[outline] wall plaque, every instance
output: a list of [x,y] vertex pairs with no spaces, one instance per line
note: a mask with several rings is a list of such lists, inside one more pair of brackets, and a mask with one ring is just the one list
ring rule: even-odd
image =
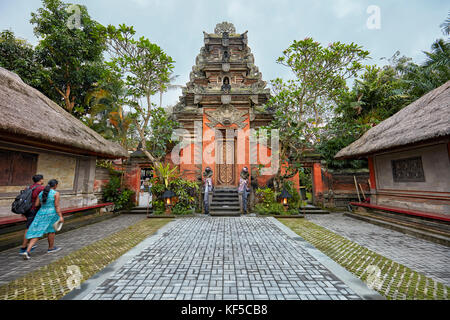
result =
[[393,178],[394,182],[425,182],[425,177],[422,164],[422,157],[414,157],[412,158],[400,159],[391,161],[393,174]]

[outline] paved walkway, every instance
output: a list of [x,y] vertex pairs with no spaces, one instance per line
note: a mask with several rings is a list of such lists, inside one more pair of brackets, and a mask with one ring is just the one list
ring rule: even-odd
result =
[[47,265],[79,249],[99,240],[103,239],[112,234],[118,231],[128,227],[145,218],[145,215],[122,215],[113,218],[64,233],[56,235],[55,245],[63,248],[59,252],[51,254],[47,254],[48,244],[47,239],[38,240],[38,247],[33,251],[31,260],[26,261],[18,254],[19,249],[15,248],[0,252],[0,286],[39,268]]
[[139,251],[136,256],[112,272],[106,271],[106,278],[95,289],[84,295],[84,299],[147,299],[152,300],[165,299],[169,300],[180,299],[195,300],[218,299],[244,300],[251,299],[327,299],[340,300],[359,299],[361,298],[340,279],[309,253],[307,243],[295,240],[281,229],[272,218],[263,218],[240,217],[241,218],[202,218],[180,219],[169,225],[157,241]]
[[377,253],[406,266],[448,286],[450,285],[450,248],[442,245],[408,235],[392,230],[346,216],[342,213],[332,213],[328,215],[307,215],[307,219],[312,222],[328,229]]

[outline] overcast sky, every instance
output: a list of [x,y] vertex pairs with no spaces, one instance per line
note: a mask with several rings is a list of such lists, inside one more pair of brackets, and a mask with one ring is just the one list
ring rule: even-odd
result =
[[[418,63],[424,60],[423,50],[428,50],[435,39],[443,37],[439,26],[445,19],[450,8],[450,3],[446,0],[368,0],[182,0],[76,0],[72,2],[86,5],[91,17],[103,24],[122,24],[133,25],[139,36],[144,36],[160,46],[176,61],[174,73],[178,75],[177,84],[184,84],[188,81],[190,72],[203,43],[203,31],[211,33],[217,23],[224,21],[233,22],[238,33],[248,32],[249,44],[255,56],[255,61],[263,75],[264,80],[269,81],[277,77],[289,77],[288,70],[275,61],[293,41],[311,37],[325,45],[334,41],[355,42],[371,53],[372,60],[367,64],[383,64],[382,57],[391,57],[398,49],[404,55],[411,57]],[[33,27],[29,22],[32,12],[41,6],[41,0],[0,0],[0,30],[10,29],[19,37],[26,39],[34,45],[38,42],[33,33]],[[380,29],[369,29],[366,22],[374,12],[366,12],[371,4],[380,8]],[[171,105],[176,103],[182,90],[176,90],[164,95],[164,105]]]

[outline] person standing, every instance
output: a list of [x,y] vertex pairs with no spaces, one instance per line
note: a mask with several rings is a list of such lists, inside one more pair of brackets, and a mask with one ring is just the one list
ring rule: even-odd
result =
[[204,204],[205,214],[209,214],[209,206],[212,200],[213,185],[212,180],[213,172],[210,167],[207,167],[204,172],[203,174],[204,182]]
[[58,251],[62,248],[54,246],[55,234],[54,223],[58,221],[65,222],[60,208],[60,193],[56,191],[58,184],[57,180],[54,179],[49,181],[45,189],[41,192],[36,200],[36,207],[41,206],[29,228],[25,238],[30,240],[26,251],[23,256],[25,260],[29,260],[31,257],[30,253],[33,246],[35,245],[39,238],[46,234],[48,234],[49,247],[47,253],[53,253]]
[[[28,212],[24,215],[23,215],[26,219],[26,229],[24,235],[23,242],[19,254],[22,255],[26,252],[28,243],[28,239],[26,237],[28,230],[32,223],[39,208],[35,206],[38,195],[43,191],[45,187],[43,186],[44,182],[44,178],[43,175],[38,174],[32,177],[33,185],[28,188],[32,190],[32,206]],[[32,252],[36,246],[33,246],[31,250]]]
[[247,214],[247,200],[249,191],[248,187],[249,177],[248,167],[244,167],[240,173],[240,177],[238,189],[239,200],[241,213],[246,214]]

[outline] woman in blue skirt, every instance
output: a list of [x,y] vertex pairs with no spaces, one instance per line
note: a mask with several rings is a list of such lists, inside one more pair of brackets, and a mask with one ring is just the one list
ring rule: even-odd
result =
[[35,245],[39,238],[48,233],[49,248],[47,252],[51,253],[59,251],[61,248],[54,246],[55,230],[53,226],[55,222],[59,221],[63,222],[64,220],[60,208],[60,193],[55,190],[58,184],[57,180],[54,179],[49,181],[45,189],[41,192],[36,200],[36,208],[41,204],[41,207],[37,213],[34,220],[28,230],[25,238],[30,239],[27,249],[24,255],[24,259],[29,260],[31,256],[30,253],[31,248]]

